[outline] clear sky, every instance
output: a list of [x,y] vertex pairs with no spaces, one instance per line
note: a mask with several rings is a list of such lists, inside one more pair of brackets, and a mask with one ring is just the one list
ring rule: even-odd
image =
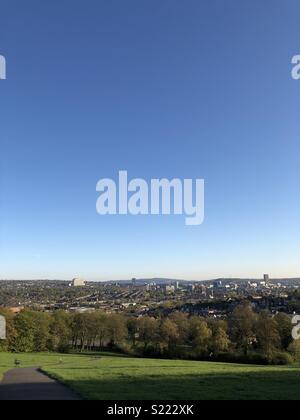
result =
[[[79,275],[91,280],[122,279],[133,277],[171,277],[191,279],[207,279],[221,276],[256,277],[266,272],[274,277],[299,276],[300,224],[299,216],[300,144],[300,83],[291,79],[291,57],[300,53],[300,0],[59,0],[1,0],[0,27],[0,53],[7,58],[7,81],[0,81],[0,173],[1,177],[0,204],[0,278],[20,279],[43,278],[69,279]],[[206,182],[206,221],[201,227],[186,227],[182,216],[100,217],[96,212],[96,182],[103,177],[116,178],[118,170],[128,170],[130,177],[153,178],[204,178]]]

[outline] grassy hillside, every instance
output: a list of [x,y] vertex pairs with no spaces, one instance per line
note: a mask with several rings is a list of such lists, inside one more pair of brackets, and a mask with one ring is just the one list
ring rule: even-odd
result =
[[300,366],[279,367],[235,365],[231,364],[184,361],[160,360],[128,358],[115,355],[103,355],[102,357],[90,355],[67,355],[63,356],[54,354],[21,355],[15,356],[10,354],[0,353],[0,374],[13,367],[15,358],[21,360],[23,366],[39,366],[46,372],[60,380],[88,399],[108,399],[112,400],[123,399],[154,399],[158,400],[171,399],[194,399],[198,400],[209,399],[300,399]]

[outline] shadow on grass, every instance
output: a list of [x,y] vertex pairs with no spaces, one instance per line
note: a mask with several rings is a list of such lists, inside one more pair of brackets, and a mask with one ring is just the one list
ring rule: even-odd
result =
[[169,376],[150,376],[138,377],[122,375],[115,378],[106,378],[64,381],[64,383],[80,394],[84,399],[99,400],[156,400],[160,401],[167,400],[300,400],[300,373],[296,371],[287,371],[269,372],[241,373],[233,373]]

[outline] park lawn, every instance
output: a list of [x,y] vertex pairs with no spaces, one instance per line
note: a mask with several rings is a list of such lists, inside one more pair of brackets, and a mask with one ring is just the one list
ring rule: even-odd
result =
[[17,357],[21,362],[21,367],[31,366],[40,367],[45,372],[67,385],[86,399],[99,400],[261,400],[300,400],[300,365],[278,367],[241,365],[220,363],[129,358],[111,354],[93,355],[89,354],[85,355],[33,354],[15,355],[0,352],[0,374],[14,367],[14,361]]

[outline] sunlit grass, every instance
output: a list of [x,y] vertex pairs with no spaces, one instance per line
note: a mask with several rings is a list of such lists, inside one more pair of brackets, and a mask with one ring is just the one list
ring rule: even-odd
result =
[[129,358],[116,355],[88,355],[30,354],[14,355],[0,352],[0,374],[14,367],[14,362],[17,358],[21,363],[21,367],[33,366],[42,368],[46,372],[70,387],[87,399],[103,399],[116,400],[121,399],[142,400],[193,399],[197,400],[210,399],[300,399],[300,366],[284,366],[280,367],[240,365],[220,363]]

